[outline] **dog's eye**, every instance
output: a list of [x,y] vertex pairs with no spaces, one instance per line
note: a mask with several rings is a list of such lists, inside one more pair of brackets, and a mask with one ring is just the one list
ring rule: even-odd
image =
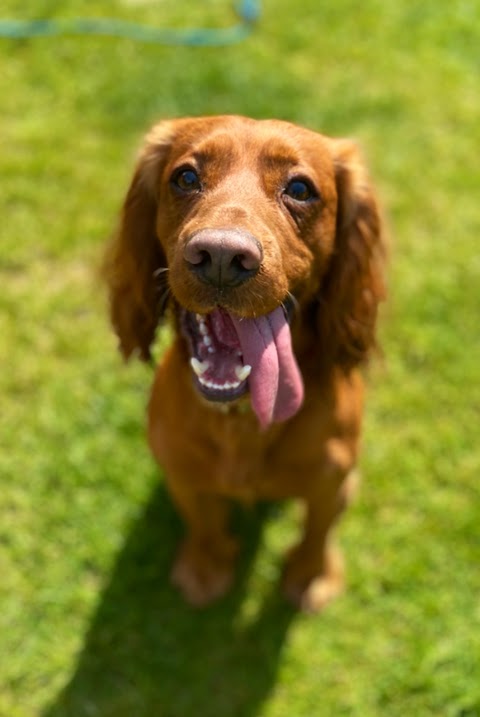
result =
[[172,179],[172,183],[183,192],[188,193],[197,192],[201,190],[201,185],[199,177],[197,173],[194,169],[188,167],[186,168],[181,168],[174,173]]
[[293,178],[287,185],[284,191],[284,195],[297,202],[307,202],[318,197],[317,193],[311,184],[311,183],[306,180],[298,178]]

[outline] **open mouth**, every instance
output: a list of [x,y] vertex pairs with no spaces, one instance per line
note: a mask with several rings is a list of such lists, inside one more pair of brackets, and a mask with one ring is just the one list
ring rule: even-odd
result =
[[188,340],[191,354],[190,362],[198,389],[206,398],[212,401],[232,401],[244,394],[248,390],[247,380],[251,370],[251,365],[245,364],[240,342],[229,314],[222,309],[218,309],[206,315],[195,314],[191,312],[184,312],[182,324],[183,331]]
[[288,310],[281,306],[268,314],[255,318],[243,318],[219,308],[205,315],[184,311],[181,316],[181,327],[190,349],[190,365],[197,390],[209,401],[230,402],[250,392],[252,406],[262,427],[267,427],[271,422],[285,420],[297,412],[303,400],[303,382],[293,352],[288,317]]

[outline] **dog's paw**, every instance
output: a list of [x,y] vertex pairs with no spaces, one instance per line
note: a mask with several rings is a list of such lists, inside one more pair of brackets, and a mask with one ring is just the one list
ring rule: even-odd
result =
[[296,607],[306,613],[318,613],[332,600],[343,592],[344,584],[344,573],[342,556],[338,550],[330,548],[322,561],[322,568],[318,567],[301,545],[292,551],[287,560],[284,571],[282,583],[284,595]]
[[233,583],[235,558],[238,548],[236,543],[232,538],[222,542],[221,546],[202,545],[187,538],[181,546],[171,573],[171,580],[174,586],[178,588],[187,602],[196,607],[203,607],[223,596],[229,589]]

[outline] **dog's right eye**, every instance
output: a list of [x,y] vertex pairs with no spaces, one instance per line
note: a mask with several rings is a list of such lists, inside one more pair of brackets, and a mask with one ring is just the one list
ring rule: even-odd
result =
[[190,167],[185,167],[177,170],[173,175],[171,180],[173,185],[184,193],[191,193],[200,191],[202,189],[199,177],[196,171]]

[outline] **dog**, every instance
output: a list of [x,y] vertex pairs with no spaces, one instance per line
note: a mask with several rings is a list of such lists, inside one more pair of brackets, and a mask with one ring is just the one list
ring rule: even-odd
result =
[[287,557],[282,576],[283,593],[300,609],[315,613],[342,590],[344,580],[342,558],[331,537],[331,529],[350,500],[355,480],[362,419],[364,384],[361,369],[375,349],[378,306],[385,297],[385,243],[377,200],[356,145],[351,140],[333,139],[284,121],[251,119],[239,116],[211,116],[161,121],[147,134],[105,262],[111,319],[124,356],[149,360],[158,324],[170,320],[174,339],[157,366],[148,411],[148,436],[152,453],[165,472],[168,491],[187,529],[173,566],[171,580],[190,604],[201,607],[222,596],[233,583],[237,542],[228,530],[230,499],[247,501],[300,498],[306,507],[302,538]]

